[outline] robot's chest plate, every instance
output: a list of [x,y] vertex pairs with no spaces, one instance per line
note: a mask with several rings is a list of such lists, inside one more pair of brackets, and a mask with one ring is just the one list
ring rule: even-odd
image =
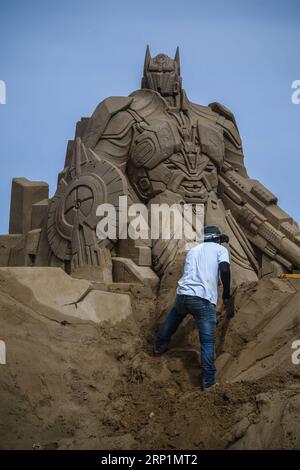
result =
[[140,198],[148,200],[156,194],[168,189],[182,195],[185,200],[205,200],[209,190],[217,186],[217,169],[222,166],[224,154],[224,147],[223,136],[213,124],[208,124],[196,118],[194,119],[182,113],[171,115],[167,113],[156,113],[154,117],[150,116],[136,125],[132,143],[128,168],[130,178]]
[[159,164],[162,161],[169,157],[174,153],[180,151],[181,144],[177,130],[171,122],[167,120],[161,120],[157,119],[147,123],[139,123],[135,130],[131,152],[131,162],[137,167],[153,168]]
[[218,166],[222,165],[224,150],[223,137],[219,131],[212,125],[208,125],[198,120],[162,115],[140,123],[135,128],[131,151],[131,161],[137,168],[142,167],[148,169],[152,169],[163,162],[170,163],[176,168],[192,176],[196,175],[203,170],[203,164],[208,158]]

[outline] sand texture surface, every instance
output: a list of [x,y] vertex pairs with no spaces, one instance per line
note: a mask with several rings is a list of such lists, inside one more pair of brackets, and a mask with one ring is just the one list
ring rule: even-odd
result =
[[0,449],[276,449],[300,449],[300,366],[292,363],[292,342],[300,338],[300,280],[269,279],[241,286],[236,293],[236,315],[229,323],[219,307],[217,362],[219,384],[214,390],[202,392],[200,388],[199,347],[193,319],[189,316],[173,338],[170,350],[162,357],[154,357],[152,350],[153,337],[166,312],[160,306],[172,302],[173,290],[161,290],[158,299],[149,286],[144,287],[134,284],[97,285],[95,290],[88,281],[70,278],[58,268],[0,268],[0,339],[5,341],[7,364],[0,367]]

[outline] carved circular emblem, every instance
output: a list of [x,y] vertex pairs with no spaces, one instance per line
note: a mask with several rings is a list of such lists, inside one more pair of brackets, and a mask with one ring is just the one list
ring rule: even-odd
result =
[[119,196],[127,194],[127,187],[125,179],[120,170],[112,164],[106,160],[100,160],[93,161],[85,161],[73,174],[73,167],[69,169],[68,176],[60,180],[57,190],[53,198],[49,209],[47,230],[48,240],[52,250],[57,257],[62,260],[70,260],[79,239],[83,245],[89,247],[95,240],[95,236],[96,226],[99,220],[96,214],[98,205],[105,203],[110,203],[117,207],[119,202]]
[[86,184],[82,184],[81,182],[77,182],[69,191],[69,193],[65,196],[64,205],[64,220],[71,225],[75,224],[74,223],[74,219],[77,218],[81,219],[88,216],[91,213],[95,196],[92,188]]

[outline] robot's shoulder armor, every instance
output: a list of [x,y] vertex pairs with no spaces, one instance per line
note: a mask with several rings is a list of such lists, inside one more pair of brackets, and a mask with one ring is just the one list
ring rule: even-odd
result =
[[133,100],[130,107],[135,113],[142,118],[145,118],[150,115],[165,109],[167,106],[167,104],[163,98],[156,92],[152,90],[144,89],[133,92],[130,96]]
[[[108,97],[97,106],[88,123],[82,139],[84,144],[86,147],[94,149],[98,141],[102,136],[108,124],[115,115],[121,111],[128,109],[134,98],[126,97]],[[120,133],[120,119],[115,126],[116,130]],[[126,121],[123,126],[126,127]]]
[[233,142],[236,146],[241,147],[241,140],[240,136],[234,115],[228,108],[221,104],[217,102],[209,103],[209,107],[217,116],[217,122],[224,130],[226,134]]
[[211,110],[230,121],[233,122],[236,127],[236,121],[233,113],[225,106],[217,102],[213,102],[208,105]]
[[121,139],[125,136],[132,126],[136,121],[135,118],[128,108],[124,110],[119,111],[111,117],[111,118],[108,122],[106,127],[102,135],[103,139],[113,138],[114,139]]
[[206,106],[194,103],[190,101],[189,102],[189,106],[191,106],[192,110],[198,115],[204,116],[205,117],[212,118],[214,114],[209,106]]

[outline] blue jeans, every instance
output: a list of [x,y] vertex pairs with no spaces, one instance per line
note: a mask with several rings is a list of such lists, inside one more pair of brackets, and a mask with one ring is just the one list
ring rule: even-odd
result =
[[202,382],[204,387],[209,387],[215,383],[215,375],[216,371],[215,364],[215,343],[216,321],[216,313],[214,304],[205,299],[195,296],[177,295],[175,304],[169,313],[155,340],[155,350],[159,353],[163,353],[168,349],[168,345],[172,336],[176,331],[178,327],[187,314],[191,314],[194,318],[196,322],[198,330],[201,349]]

